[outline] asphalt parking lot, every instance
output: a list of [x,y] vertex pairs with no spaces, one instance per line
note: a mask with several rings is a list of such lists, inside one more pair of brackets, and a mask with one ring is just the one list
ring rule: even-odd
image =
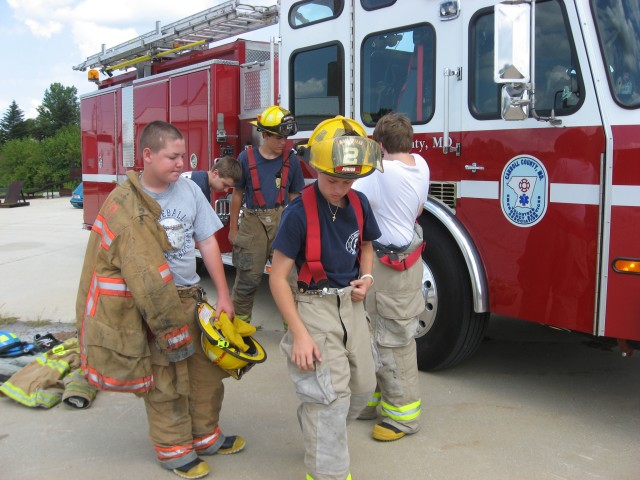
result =
[[[420,373],[420,388],[423,404],[422,431],[393,443],[377,443],[369,437],[372,421],[357,421],[348,429],[353,480],[433,479],[438,480],[582,480],[589,479],[634,480],[640,477],[640,351],[628,359],[587,337],[496,316],[478,353],[464,364],[439,373]],[[50,410],[33,410],[0,397],[0,477],[30,480],[59,476],[70,480],[151,479],[178,478],[157,466],[148,436],[143,402],[132,395],[101,392],[89,410],[73,410],[60,405]],[[78,277],[89,232],[81,230],[82,210],[72,209],[68,198],[34,199],[28,207],[0,209],[0,318],[15,316],[23,320],[48,320],[70,324],[73,320]],[[207,458],[212,471],[208,478],[244,480],[304,479],[302,439],[295,414],[297,403],[278,344],[284,329],[264,279],[255,308],[255,322],[263,327],[255,336],[267,349],[268,361],[255,367],[241,381],[227,380],[221,426],[227,434],[241,434],[247,439],[247,450],[237,455]],[[205,289],[216,298],[209,279],[204,280]],[[234,272],[229,268],[228,277],[231,283]]]

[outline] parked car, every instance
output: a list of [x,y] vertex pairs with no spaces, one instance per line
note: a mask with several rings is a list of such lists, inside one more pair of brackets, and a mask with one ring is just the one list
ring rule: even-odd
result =
[[83,184],[82,182],[73,190],[70,202],[74,208],[83,208]]

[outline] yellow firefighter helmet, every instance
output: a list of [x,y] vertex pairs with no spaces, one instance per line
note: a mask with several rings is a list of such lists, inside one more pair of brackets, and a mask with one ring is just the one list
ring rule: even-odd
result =
[[312,133],[307,144],[297,148],[305,161],[318,171],[333,176],[341,178],[352,179],[369,175],[376,169],[383,171],[382,158],[382,151],[378,142],[368,138],[364,128],[355,120],[338,115],[319,124]]
[[257,120],[249,122],[256,126],[258,131],[263,131],[268,133],[285,137],[297,134],[297,124],[294,115],[283,107],[276,105],[272,105],[264,110],[261,114],[257,116]]
[[201,332],[201,343],[203,350],[209,359],[236,379],[240,379],[255,364],[264,362],[267,357],[266,352],[257,340],[253,339],[250,335],[256,332],[256,328],[236,317],[231,321],[224,311],[220,315],[218,319],[214,321],[216,313],[215,309],[206,302],[200,302],[197,307],[196,313]]

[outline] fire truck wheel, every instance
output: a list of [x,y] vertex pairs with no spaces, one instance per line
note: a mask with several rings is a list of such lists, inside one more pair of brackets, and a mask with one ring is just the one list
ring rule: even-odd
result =
[[438,223],[422,221],[426,246],[423,255],[423,293],[425,297],[425,310],[420,319],[420,323],[416,337],[418,365],[420,370],[427,371],[442,369],[454,366],[472,355],[478,348],[484,336],[489,317],[488,313],[474,313],[470,280],[464,260],[454,240]]

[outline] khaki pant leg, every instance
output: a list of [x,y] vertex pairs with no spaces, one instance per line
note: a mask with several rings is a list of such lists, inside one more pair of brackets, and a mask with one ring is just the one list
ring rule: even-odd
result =
[[158,459],[165,468],[170,469],[182,466],[196,458],[194,439],[198,442],[197,449],[218,448],[225,438],[217,429],[220,411],[224,395],[222,379],[229,375],[211,362],[203,352],[200,342],[200,331],[195,318],[195,298],[180,298],[189,320],[189,329],[196,352],[187,359],[174,363],[168,362],[156,347],[154,341],[150,344],[152,355],[152,365],[155,387],[148,394],[143,394],[148,418],[150,436],[158,455]]
[[199,452],[204,451],[215,452],[224,443],[224,437],[218,428],[220,412],[224,396],[224,388],[223,379],[229,377],[227,373],[210,360],[202,349],[201,340],[201,331],[195,319],[196,301],[192,298],[182,298],[183,304],[188,311],[193,312],[188,318],[193,319],[189,324],[190,333],[195,347],[195,353],[186,360],[188,369],[189,391],[189,406],[195,450]]
[[341,301],[340,314],[346,331],[347,339],[346,347],[350,370],[349,377],[350,406],[347,418],[347,423],[354,421],[366,406],[376,387],[375,366],[371,342],[370,329],[366,316],[363,302],[352,303],[349,295],[344,295],[345,301]]
[[[366,309],[372,321],[372,330],[381,365],[376,374],[379,389],[381,393],[381,412],[386,421],[407,433],[415,433],[420,429],[419,417],[421,402],[418,389],[418,373],[415,338],[418,317],[424,307],[424,302],[421,291],[422,271],[422,262],[417,262],[410,269],[400,272],[387,267],[376,258],[374,261],[373,274],[376,280],[374,286],[369,290],[366,300]],[[398,411],[402,411],[407,417],[398,416]]]
[[152,369],[155,385],[151,391],[141,395],[145,402],[150,438],[156,450],[158,459],[164,468],[171,469],[180,467],[193,460],[197,457],[192,445],[192,428],[187,395],[181,394],[176,390],[177,373],[176,368],[182,368],[176,364],[186,362],[185,360],[173,364],[167,361],[151,341]]
[[347,440],[346,425],[352,410],[360,411],[375,387],[375,377],[371,347],[366,320],[362,304],[351,304],[349,287],[342,296],[298,296],[298,309],[307,329],[320,350],[323,361],[318,364],[314,372],[302,372],[290,360],[292,337],[288,332],[280,344],[287,357],[289,372],[297,393],[302,402],[298,410],[298,416],[303,433],[305,445],[305,463],[308,472],[315,480],[343,480],[347,478],[350,462]]
[[270,254],[270,242],[261,219],[255,215],[243,215],[233,247],[233,264],[236,270],[236,274],[232,292],[232,300],[237,315],[250,319],[252,312],[256,291],[261,282],[265,266]]

